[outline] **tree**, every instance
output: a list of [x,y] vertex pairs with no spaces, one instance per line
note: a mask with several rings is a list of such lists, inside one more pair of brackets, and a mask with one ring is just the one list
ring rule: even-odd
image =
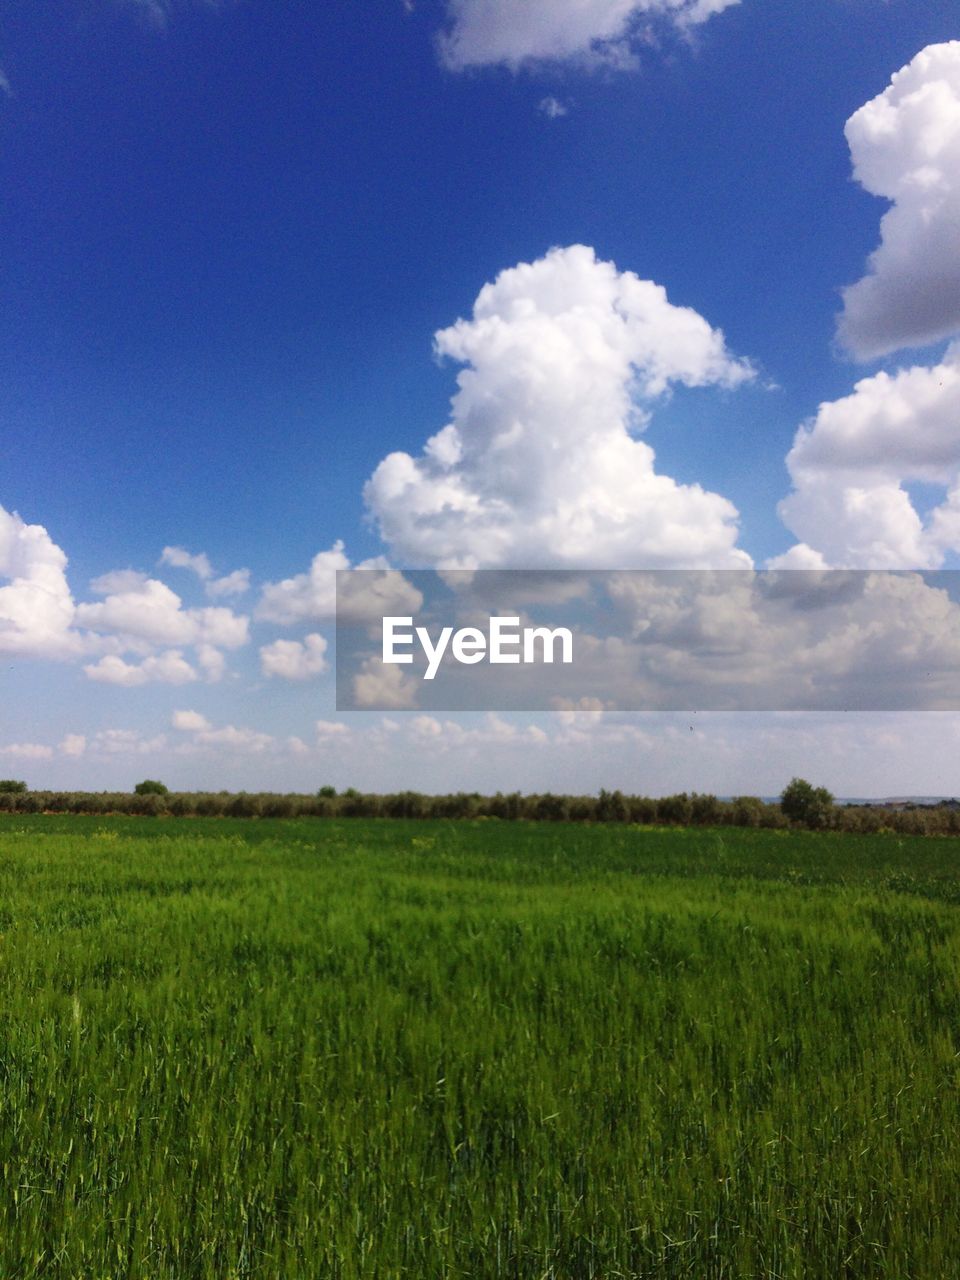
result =
[[781,794],[780,805],[783,814],[792,821],[811,828],[821,828],[829,824],[835,797],[824,787],[815,788],[804,779],[793,778]]
[[17,780],[6,779],[0,781],[0,794],[22,794],[27,792],[28,788],[26,782]]
[[169,793],[168,789],[162,782],[155,780],[147,779],[135,785],[134,793],[141,796],[150,795],[167,796]]
[[336,798],[337,794],[336,788],[330,785],[325,785],[320,787],[317,793],[317,797],[323,799],[332,799]]

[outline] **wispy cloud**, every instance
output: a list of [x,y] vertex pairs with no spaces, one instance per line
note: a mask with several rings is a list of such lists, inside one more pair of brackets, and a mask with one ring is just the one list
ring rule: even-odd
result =
[[569,107],[553,95],[548,95],[540,100],[538,107],[539,112],[550,119],[555,119],[569,115]]
[[535,63],[577,62],[586,67],[601,65],[623,70],[637,67],[636,46],[650,43],[646,24],[657,18],[685,31],[702,23],[740,0],[524,0],[448,0],[448,26],[438,39],[441,61],[452,70],[488,65],[504,65],[514,70]]

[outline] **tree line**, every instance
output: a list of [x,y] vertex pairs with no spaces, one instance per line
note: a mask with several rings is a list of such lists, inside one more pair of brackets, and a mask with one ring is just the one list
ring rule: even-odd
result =
[[495,793],[461,792],[436,796],[408,790],[389,794],[364,793],[352,788],[339,792],[327,785],[314,794],[258,792],[170,792],[162,783],[147,779],[132,792],[77,792],[29,790],[24,782],[0,781],[0,813],[63,813],[105,815],[259,818],[375,818],[527,820],[562,822],[598,822],[666,826],[727,826],[778,829],[801,828],[869,833],[960,835],[960,805],[914,806],[896,810],[870,805],[836,805],[829,791],[794,778],[775,803],[751,795],[722,799],[710,794],[683,793],[657,798],[601,789],[598,795]]

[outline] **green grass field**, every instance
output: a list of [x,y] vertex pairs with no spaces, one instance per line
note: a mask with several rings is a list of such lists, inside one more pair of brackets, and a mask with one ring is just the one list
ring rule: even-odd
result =
[[7,816],[0,819],[0,1276],[137,1280],[512,1277],[534,1280],[639,1277],[943,1280],[960,1275],[960,913],[960,841],[936,839],[473,822],[151,820]]

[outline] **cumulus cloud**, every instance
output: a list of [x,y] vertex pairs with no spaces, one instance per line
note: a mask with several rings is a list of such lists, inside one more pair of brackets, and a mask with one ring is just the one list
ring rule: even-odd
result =
[[257,619],[282,624],[290,624],[304,620],[319,620],[333,617],[336,605],[336,571],[351,568],[350,563],[344,551],[344,543],[339,539],[328,551],[318,553],[311,563],[309,571],[281,581],[265,585],[254,615]]
[[192,710],[179,710],[174,712],[171,723],[174,728],[186,732],[199,732],[211,728],[209,721],[201,714]]
[[74,628],[75,606],[66,577],[67,556],[53,541],[43,526],[26,524],[19,516],[0,507],[0,584],[0,635],[0,653],[64,659],[76,655],[83,649],[82,639]]
[[[850,396],[822,404],[812,422],[801,427],[786,461],[795,490],[779,505],[781,517],[800,543],[771,567],[817,568],[829,563],[835,567],[896,568],[940,567],[947,553],[960,550],[960,342],[949,349],[942,363],[931,368],[918,366],[891,373],[881,372],[858,382]],[[942,487],[944,500],[927,512],[918,511],[907,488],[912,481]]]
[[216,577],[206,583],[205,588],[207,595],[212,598],[230,597],[245,594],[250,588],[250,571],[244,568],[233,571],[221,577]]
[[[196,663],[208,681],[220,679],[225,668],[223,649],[237,649],[248,642],[249,619],[224,606],[185,609],[179,596],[163,583],[129,567],[109,572],[91,580],[90,591],[101,600],[76,603],[66,577],[67,557],[41,525],[28,525],[17,515],[0,507],[0,653],[32,657],[65,659],[104,655],[84,669],[91,679],[130,687],[151,682],[181,683],[198,678],[196,671],[181,651],[192,645]],[[200,577],[210,569],[206,556],[192,556],[178,548],[166,548],[166,562],[181,564],[185,556]],[[222,579],[211,578],[212,594],[235,594],[246,569]],[[130,653],[142,661],[126,661],[123,655]]]
[[205,553],[192,554],[184,548],[175,546],[168,546],[163,549],[160,560],[161,564],[187,569],[195,573],[198,578],[205,580],[213,576],[213,569],[208,557]]
[[17,758],[27,760],[44,760],[52,758],[53,750],[50,746],[33,743],[15,743],[0,747],[0,756]]
[[[318,553],[313,559],[309,571],[278,582],[265,584],[255,612],[256,619],[286,625],[304,621],[331,620],[337,612],[337,571],[348,570],[352,567],[340,539],[329,550]],[[342,582],[341,614],[353,621],[378,619],[386,613],[404,614],[418,609],[423,597],[396,571],[390,569],[384,557],[378,556],[361,562],[352,568],[364,571]]]
[[839,320],[839,339],[853,354],[866,360],[901,348],[923,345],[948,337],[960,329],[960,40],[925,47],[909,64],[894,75],[886,89],[851,116],[845,127],[856,179],[870,192],[894,203],[880,221],[881,240],[862,279],[843,290],[844,308]]
[[504,65],[515,70],[527,63],[576,61],[583,65],[604,65],[622,68],[635,67],[634,42],[643,35],[645,23],[664,18],[682,28],[695,27],[739,0],[523,0],[448,0],[448,25],[438,42],[442,62],[453,71],[481,65]]
[[358,708],[413,709],[417,702],[417,683],[405,675],[398,666],[385,664],[378,658],[369,658],[364,661],[361,671],[353,677],[354,700]]
[[333,740],[344,739],[350,735],[350,729],[345,723],[338,721],[321,720],[315,721],[315,729],[318,742],[323,743]]
[[101,596],[137,591],[148,582],[148,575],[128,567],[128,569],[112,570],[93,579],[90,583],[90,589],[93,594]]
[[145,755],[158,753],[167,746],[167,739],[162,733],[149,739],[137,730],[115,728],[98,731],[89,742],[89,748],[94,754],[107,756],[136,754]]
[[223,653],[213,645],[206,643],[198,643],[195,650],[197,662],[207,680],[212,683],[221,680],[225,670],[225,659]]
[[161,581],[126,572],[122,575],[108,575],[97,583],[109,593],[101,603],[77,605],[76,616],[80,624],[103,635],[113,635],[133,648],[139,640],[151,645],[209,645],[219,648],[236,649],[248,641],[248,619],[223,606],[183,609],[180,597]]
[[222,748],[234,753],[259,755],[276,747],[276,740],[271,734],[244,727],[238,727],[231,724],[216,728],[201,714],[191,710],[181,710],[173,713],[172,726],[182,733],[190,735],[188,741],[177,749],[181,752],[191,752],[203,747]]
[[261,647],[260,652],[261,668],[265,676],[278,676],[289,680],[300,681],[307,680],[326,671],[328,667],[326,656],[327,640],[318,633],[307,634],[303,642],[279,639],[271,644]]
[[462,363],[450,423],[428,441],[419,459],[398,451],[385,457],[365,486],[365,501],[393,555],[412,564],[446,568],[519,566],[746,567],[750,558],[737,547],[737,511],[724,497],[657,473],[653,448],[636,437],[672,386],[735,388],[753,377],[751,365],[728,352],[723,335],[692,309],[671,304],[663,287],[597,259],[592,248],[579,245],[554,249],[540,259],[505,271],[480,291],[471,316],[436,334],[436,352]]
[[152,655],[137,663],[131,663],[114,654],[106,655],[96,663],[85,665],[84,670],[88,678],[97,682],[129,687],[134,687],[150,683],[164,683],[178,685],[195,681],[199,678],[198,674],[179,650],[168,650],[156,655]]
[[207,595],[212,598],[219,598],[240,595],[249,590],[250,582],[250,573],[248,569],[239,569],[220,577],[216,576],[208,556],[202,552],[194,554],[181,547],[175,546],[168,546],[163,549],[159,563],[191,571],[202,581]]
[[229,724],[218,728],[212,727],[192,733],[190,747],[211,747],[220,748],[233,753],[258,755],[276,747],[276,740],[271,734]]
[[71,758],[78,758],[85,753],[87,745],[87,740],[85,735],[72,733],[73,734],[66,734],[58,746],[61,754]]

